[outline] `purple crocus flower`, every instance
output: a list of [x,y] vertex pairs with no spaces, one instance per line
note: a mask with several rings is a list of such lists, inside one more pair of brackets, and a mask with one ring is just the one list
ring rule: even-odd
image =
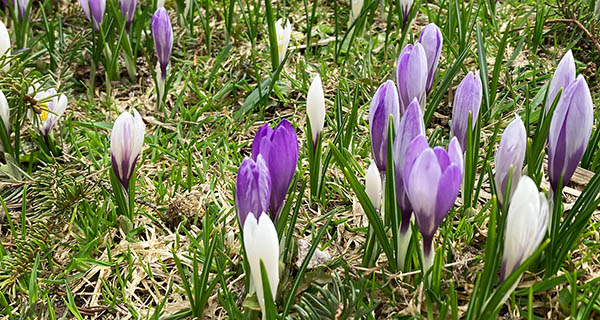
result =
[[413,45],[409,44],[401,52],[397,62],[396,78],[397,82],[400,110],[400,114],[403,114],[408,105],[416,98],[421,105],[424,101],[428,74],[427,56],[423,47],[420,43]]
[[393,117],[394,128],[398,128],[399,118],[399,103],[397,90],[392,80],[388,80],[379,87],[376,92],[370,105],[369,116],[369,125],[371,138],[371,142],[374,160],[380,172],[384,173],[386,169],[388,138],[389,115]]
[[406,26],[407,22],[413,3],[414,0],[400,0],[400,3],[403,16],[403,30]]
[[271,177],[271,184],[270,207],[273,220],[276,221],[283,206],[286,195],[296,169],[299,151],[298,140],[294,129],[288,121],[284,119],[273,129],[270,128],[268,123],[259,129],[254,139],[252,146],[252,158],[256,161],[260,154],[264,158]]
[[395,177],[397,200],[402,216],[401,232],[404,233],[408,232],[410,224],[410,220],[413,210],[410,201],[407,196],[403,179],[403,172],[405,161],[407,148],[413,139],[418,136],[425,135],[425,129],[423,117],[418,101],[414,99],[407,109],[400,121],[400,125],[397,129],[394,144],[394,155]]
[[435,23],[431,23],[424,27],[420,35],[419,41],[422,45],[426,54],[428,68],[426,90],[427,94],[431,89],[434,81],[437,68],[440,59],[442,48],[443,39],[441,31]]
[[137,4],[137,0],[121,0],[121,7],[122,17],[126,22],[126,31],[129,32],[130,28],[130,26],[135,15],[135,12]]
[[550,125],[550,129],[548,139],[548,161],[549,177],[552,188],[555,192],[561,177],[562,177],[562,185],[567,185],[584,153],[590,138],[593,122],[593,104],[590,92],[587,84],[583,76],[579,75],[576,79],[569,84],[563,92],[556,108]]
[[95,30],[100,30],[100,25],[102,24],[106,6],[106,0],[78,0],[87,18],[92,21]]
[[155,48],[161,71],[161,78],[163,81],[166,77],[167,68],[170,59],[173,42],[173,32],[169,16],[166,10],[161,6],[154,14],[152,18],[152,32],[154,39]]
[[26,15],[29,4],[29,0],[16,0],[17,9],[20,17],[24,21],[26,17],[24,16]]
[[506,128],[502,136],[500,144],[495,156],[495,168],[496,172],[494,178],[498,195],[498,201],[501,205],[504,198],[504,193],[506,189],[511,167],[512,167],[511,189],[508,196],[509,202],[518,184],[521,173],[527,145],[527,136],[525,127],[520,117],[517,116]]
[[424,263],[423,268],[426,273],[433,263],[434,252],[432,248],[432,242],[434,234],[444,217],[453,206],[458,194],[462,180],[463,168],[463,153],[456,138],[452,139],[448,146],[448,151],[441,147],[430,148],[424,135],[419,135],[413,139],[406,152],[403,173],[403,179],[406,192],[414,210],[416,223],[423,238],[423,251]]
[[112,167],[124,190],[128,190],[129,182],[134,170],[138,158],[142,150],[144,137],[145,125],[140,115],[134,107],[133,114],[126,112],[121,113],[114,123],[111,134],[110,150],[112,163]]
[[565,89],[576,77],[576,68],[573,55],[570,49],[563,57],[559,63],[553,76],[549,86],[545,109],[545,115],[549,111],[560,89]]
[[475,128],[479,113],[482,97],[482,84],[479,75],[476,73],[469,72],[457,87],[454,99],[451,128],[451,132],[452,136],[457,137],[463,151],[466,150],[466,141],[469,112],[472,114],[472,127]]
[[258,219],[262,213],[266,213],[268,211],[271,192],[271,178],[265,161],[261,155],[258,155],[256,160],[247,157],[242,162],[239,168],[237,177],[236,186],[235,201],[241,228],[242,229],[249,213],[252,213]]

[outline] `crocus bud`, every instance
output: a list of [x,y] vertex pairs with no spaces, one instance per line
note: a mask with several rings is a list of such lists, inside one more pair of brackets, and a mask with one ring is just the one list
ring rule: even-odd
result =
[[381,177],[376,165],[375,162],[372,161],[367,170],[366,175],[365,191],[373,205],[376,210],[379,210],[381,205],[381,196],[382,186]]
[[421,105],[424,101],[428,74],[427,56],[423,47],[420,43],[414,45],[408,44],[402,51],[398,59],[396,72],[400,110],[400,114],[403,114],[408,105],[416,98]]
[[0,21],[0,65],[2,65],[3,63],[2,71],[6,72],[8,71],[10,66],[8,62],[2,60],[7,59],[10,54],[10,48],[11,46],[10,41],[10,37],[8,33],[8,31],[6,27],[2,21]]
[[415,98],[409,105],[400,121],[399,126],[396,131],[396,135],[394,143],[394,155],[395,177],[397,200],[402,216],[401,232],[406,233],[410,225],[410,220],[413,210],[410,201],[407,196],[403,179],[404,177],[403,171],[405,162],[406,152],[408,147],[413,139],[418,136],[425,135],[424,118],[418,102]]
[[299,149],[297,137],[293,127],[288,121],[284,119],[273,129],[269,128],[268,123],[259,129],[252,144],[252,158],[256,161],[260,154],[264,158],[271,177],[271,186],[270,207],[273,220],[277,221],[280,212],[283,206],[286,195],[296,169],[298,159]]
[[265,319],[265,307],[264,292],[260,262],[263,262],[268,279],[271,293],[274,302],[279,282],[279,242],[276,229],[268,215],[262,214],[256,218],[254,214],[249,214],[243,229],[244,246],[250,269],[251,276],[255,287],[258,299],[263,315],[263,319]]
[[376,92],[370,105],[369,116],[369,123],[373,156],[378,168],[380,172],[385,172],[386,168],[388,140],[388,134],[389,118],[391,114],[393,118],[394,128],[398,128],[399,118],[399,103],[397,90],[393,82],[389,79],[379,87]]
[[320,133],[323,128],[325,119],[325,101],[323,89],[320,76],[318,74],[313,80],[309,88],[307,95],[307,111],[308,117],[310,121],[312,134],[313,144],[316,144],[316,140]]
[[[68,104],[67,97],[63,94],[58,95],[56,89],[52,88],[51,89],[38,91],[35,95],[34,98],[38,103],[40,110],[40,120],[39,129],[42,135],[47,136],[54,125],[64,112]],[[35,89],[31,87],[29,89],[29,93],[33,93]]]
[[291,38],[292,26],[289,20],[287,22],[285,28],[283,28],[282,23],[283,23],[282,19],[278,19],[275,24],[276,33],[277,37],[278,52],[279,62],[282,62],[286,54],[289,43]]
[[406,27],[407,22],[413,3],[414,0],[400,0],[400,3],[403,16],[403,28]]
[[351,3],[352,16],[352,20],[356,20],[360,14],[362,10],[364,0],[352,0]]
[[453,206],[458,194],[462,180],[463,154],[456,138],[452,139],[448,146],[448,151],[441,147],[430,148],[424,135],[420,135],[413,139],[406,152],[403,178],[406,192],[414,210],[416,223],[423,238],[424,268],[426,272],[433,262],[432,241],[433,237],[442,220]]
[[242,229],[249,213],[254,213],[257,219],[260,214],[268,212],[271,190],[271,180],[266,163],[261,155],[258,155],[256,161],[251,158],[245,158],[239,168],[237,177],[236,186],[235,201],[240,225]]
[[[3,123],[7,133],[8,135],[10,132],[10,111],[8,103],[6,98],[3,92],[0,89],[0,116],[1,120]],[[0,148],[2,148],[1,146],[0,144]]]
[[432,87],[440,58],[441,55],[443,39],[441,31],[435,23],[431,23],[424,27],[420,35],[419,41],[422,45],[424,49],[427,59],[428,71],[427,76],[426,91],[428,94]]
[[472,127],[475,128],[479,113],[482,97],[482,84],[479,75],[476,73],[469,72],[461,82],[456,90],[453,107],[451,129],[451,135],[458,138],[462,150],[466,150],[466,141],[469,112],[472,114]]
[[106,4],[106,0],[78,0],[87,18],[93,22],[94,29],[99,30],[102,23],[105,11]]
[[166,10],[162,6],[156,10],[153,16],[151,25],[155,48],[161,71],[161,79],[163,80],[166,78],[167,70],[171,54],[173,43],[173,32],[169,16]]
[[26,17],[24,16],[26,15],[29,4],[29,0],[16,0],[16,6],[17,12],[22,20],[25,20]]
[[506,189],[510,171],[512,166],[511,189],[508,198],[510,200],[518,184],[521,173],[527,145],[527,136],[525,127],[520,117],[517,116],[506,128],[502,136],[500,144],[495,156],[495,169],[496,171],[494,179],[498,195],[498,201],[501,205],[504,198],[504,193]]
[[122,17],[126,22],[126,31],[129,32],[131,23],[135,15],[135,12],[137,4],[137,0],[121,0],[121,7]]
[[138,158],[141,153],[143,145],[145,125],[140,115],[134,107],[132,116],[130,112],[123,112],[116,120],[113,126],[111,134],[110,153],[111,153],[112,167],[124,190],[128,190],[129,182],[134,170]]
[[550,129],[548,139],[548,160],[549,178],[552,187],[555,191],[562,176],[562,185],[567,185],[584,153],[590,138],[593,122],[593,104],[590,92],[587,84],[583,76],[579,75],[575,80],[571,82],[563,92],[556,108],[550,125]]
[[504,243],[504,251],[500,273],[500,282],[504,281],[515,269],[535,251],[543,239],[546,232],[549,216],[549,209],[548,202],[543,193],[539,192],[535,183],[529,176],[523,176],[519,181],[516,190],[509,206],[506,221]]
[[559,63],[556,69],[549,86],[545,109],[545,114],[549,111],[559,91],[562,89],[564,90],[576,77],[576,68],[573,55],[570,49],[563,57]]

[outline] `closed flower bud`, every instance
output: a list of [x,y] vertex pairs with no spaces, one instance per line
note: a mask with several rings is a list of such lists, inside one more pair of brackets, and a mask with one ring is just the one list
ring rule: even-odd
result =
[[407,148],[415,137],[425,135],[425,129],[422,111],[416,98],[408,107],[400,121],[399,126],[396,131],[396,135],[394,143],[394,155],[395,177],[397,201],[402,215],[402,224],[401,226],[403,234],[407,232],[410,224],[410,220],[413,210],[410,201],[407,196],[403,179],[404,177],[403,173]]
[[252,144],[252,157],[255,161],[261,154],[265,161],[271,177],[271,184],[270,207],[273,220],[277,221],[280,212],[283,206],[287,192],[294,175],[297,165],[299,150],[297,136],[292,126],[288,121],[284,119],[273,130],[269,127],[268,123],[259,129]]
[[403,28],[406,27],[407,22],[414,0],[400,0],[400,4],[403,16]]
[[563,57],[559,63],[553,76],[548,89],[548,93],[546,101],[545,112],[546,113],[549,111],[559,91],[562,89],[564,90],[576,77],[576,68],[573,55],[570,49]]
[[548,202],[543,193],[539,192],[535,182],[527,176],[523,176],[519,181],[516,190],[509,206],[506,221],[504,243],[504,251],[500,275],[501,282],[515,270],[525,260],[535,251],[543,239],[546,232],[549,216],[549,209]]
[[167,67],[169,63],[173,44],[173,32],[169,16],[164,7],[159,7],[153,15],[151,24],[156,54],[160,65],[160,76],[163,81],[166,77],[167,71]]
[[317,137],[318,137],[324,126],[325,118],[325,101],[323,89],[320,76],[317,75],[312,82],[309,88],[307,95],[307,114],[310,121],[311,127],[313,144],[316,144]]
[[470,71],[461,82],[456,90],[453,107],[451,129],[451,135],[457,138],[463,151],[466,150],[466,141],[469,112],[472,116],[472,128],[475,128],[479,113],[482,97],[482,84],[478,74],[474,74]]
[[414,45],[408,44],[401,52],[397,62],[396,77],[397,81],[400,110],[400,114],[403,114],[408,105],[416,98],[421,105],[424,101],[426,93],[426,87],[428,75],[428,70],[427,57],[424,48],[419,42]]
[[426,256],[432,256],[431,245],[434,234],[444,217],[453,206],[458,194],[462,180],[463,156],[456,137],[452,139],[448,146],[448,151],[441,147],[430,148],[424,135],[420,135],[413,139],[406,152],[403,178],[406,192],[414,210],[416,223],[423,238],[423,251]]
[[495,157],[495,175],[494,179],[498,195],[498,202],[502,204],[504,197],[511,168],[512,167],[511,189],[508,197],[509,201],[518,184],[521,173],[527,145],[527,136],[525,127],[520,117],[517,116],[506,128],[502,136],[500,144]]
[[364,1],[362,0],[351,0],[352,18],[352,20],[356,20],[360,14],[361,13]]
[[380,172],[385,172],[386,168],[388,140],[388,136],[389,118],[391,114],[393,118],[394,128],[398,128],[399,118],[399,109],[398,94],[395,86],[393,82],[388,80],[379,87],[376,92],[370,105],[369,116],[369,123],[373,156],[378,168]]
[[138,158],[141,153],[143,145],[145,125],[140,115],[134,107],[133,114],[124,111],[115,121],[111,134],[110,150],[112,163],[112,167],[124,190],[128,190],[129,182],[134,170]]
[[276,33],[277,37],[278,51],[279,62],[282,62],[286,54],[289,43],[291,38],[292,26],[289,20],[287,22],[284,29],[282,25],[283,22],[282,19],[278,19],[275,24]]
[[381,177],[376,165],[373,161],[372,161],[368,168],[366,175],[365,190],[368,196],[374,207],[377,211],[380,209],[381,203],[381,196],[382,186]]
[[125,20],[126,24],[126,31],[129,32],[130,28],[130,26],[135,15],[136,8],[137,4],[137,0],[121,0],[121,8],[122,18]]
[[264,292],[260,262],[262,261],[264,265],[273,299],[275,301],[279,280],[279,242],[276,229],[268,215],[262,214],[256,218],[254,214],[249,214],[243,229],[244,245],[252,279],[255,287],[258,299],[263,315],[263,319],[265,319],[265,305]]
[[267,166],[262,156],[258,155],[256,161],[251,158],[245,158],[239,168],[237,177],[236,186],[235,201],[240,225],[242,229],[249,213],[254,213],[257,219],[263,213],[268,212],[271,190],[271,180]]
[[16,7],[18,15],[21,19],[21,20],[25,20],[26,18],[27,11],[29,4],[29,0],[16,0]]
[[567,185],[576,169],[584,153],[591,135],[593,123],[593,104],[589,88],[583,76],[579,75],[576,79],[569,84],[563,92],[559,100],[551,121],[548,139],[548,162],[549,178],[552,187],[555,191],[562,176],[562,186]]
[[95,30],[100,30],[100,25],[102,24],[106,6],[106,0],[78,0],[87,18],[92,21]]
[[432,87],[435,77],[437,69],[441,54],[442,48],[443,39],[441,31],[435,23],[431,23],[424,27],[420,35],[419,41],[422,45],[424,49],[427,59],[428,70],[427,77],[426,91],[428,94]]
[[2,21],[0,21],[0,65],[2,65],[2,71],[6,72],[8,71],[10,66],[8,62],[6,60],[10,54],[10,46],[11,48],[10,37],[8,31],[6,27]]
[[[0,89],[0,119],[3,123],[6,130],[7,134],[10,134],[10,111],[8,103],[6,98],[3,92]],[[0,148],[2,148],[1,144]]]

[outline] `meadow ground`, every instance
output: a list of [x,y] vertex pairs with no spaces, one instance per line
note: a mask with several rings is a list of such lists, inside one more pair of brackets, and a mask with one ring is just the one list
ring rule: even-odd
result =
[[[297,319],[465,318],[477,278],[484,268],[492,194],[490,183],[494,153],[503,129],[518,113],[525,121],[531,137],[538,124],[548,84],[561,57],[571,48],[576,61],[577,73],[585,75],[595,105],[599,106],[600,18],[593,13],[595,2],[586,0],[552,1],[415,1],[409,28],[402,29],[401,11],[395,1],[365,1],[361,16],[352,24],[349,1],[275,1],[268,10],[264,1],[192,0],[186,15],[183,1],[168,0],[164,3],[173,23],[174,41],[164,106],[157,103],[154,77],[156,60],[150,22],[157,5],[154,1],[140,0],[132,27],[131,44],[136,63],[136,79],[130,80],[122,54],[114,54],[112,65],[105,56],[108,50],[93,50],[101,43],[77,1],[47,1],[32,1],[28,25],[17,25],[4,5],[0,14],[11,35],[13,56],[10,72],[0,73],[0,85],[15,116],[11,141],[19,137],[17,160],[5,154],[0,183],[1,208],[0,217],[0,319],[179,319],[196,316],[207,319],[258,318],[258,300],[247,295],[243,256],[234,199],[236,175],[243,158],[251,155],[252,138],[263,124],[289,120],[298,134],[300,149],[298,165],[289,195],[290,217],[296,218],[286,250],[276,303],[279,316]],[[437,78],[425,108],[427,134],[435,144],[448,144],[454,92],[467,71],[480,72],[485,86],[479,158],[475,165],[474,200],[465,206],[461,195],[441,226],[435,239],[444,264],[433,288],[423,288],[418,252],[412,248],[412,270],[391,272],[387,257],[381,254],[373,267],[364,267],[362,261],[368,226],[367,216],[331,148],[342,149],[352,174],[362,183],[371,158],[368,109],[377,87],[387,79],[395,80],[396,59],[404,46],[417,40],[422,28],[432,21],[441,28],[444,40]],[[530,267],[498,315],[503,318],[556,319],[600,318],[599,290],[600,272],[600,214],[596,209],[556,274],[545,278],[543,261]],[[118,115],[135,106],[146,124],[143,152],[137,161],[132,224],[119,213],[111,185],[110,129]],[[323,192],[315,198],[310,196],[309,150],[306,125],[306,93],[314,76],[322,77],[327,113],[323,135],[324,159]],[[28,88],[35,81],[66,95],[69,105],[53,129],[49,144],[41,138],[34,123],[27,118]],[[600,167],[598,112],[594,109],[595,125],[589,145],[577,172],[562,193],[566,210],[571,208]],[[274,72],[269,44],[268,15],[292,21],[291,41],[284,64]],[[104,27],[114,32],[120,4],[115,0],[108,0]],[[311,266],[302,265],[307,253],[314,257]],[[21,168],[17,175],[6,163],[13,162]],[[551,189],[545,177],[540,188]],[[104,40],[116,44],[117,34]]]

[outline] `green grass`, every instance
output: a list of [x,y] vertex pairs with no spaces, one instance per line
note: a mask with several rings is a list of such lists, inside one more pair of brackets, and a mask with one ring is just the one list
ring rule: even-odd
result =
[[[551,20],[576,19],[591,32],[600,30],[600,21],[592,17],[593,1],[579,0],[568,6],[549,1],[449,1],[421,1],[409,29],[403,32],[400,12],[393,1],[383,1],[388,19],[383,16],[379,1],[366,1],[360,18],[350,23],[350,2],[304,1],[272,2],[270,7],[260,0],[219,1],[191,0],[191,13],[183,14],[184,1],[165,1],[174,29],[174,45],[169,74],[170,87],[164,106],[157,107],[153,76],[156,59],[149,25],[156,3],[142,0],[138,7],[131,36],[131,51],[137,58],[137,80],[131,82],[121,56],[112,65],[101,50],[94,52],[92,29],[77,2],[68,4],[49,0],[32,3],[29,25],[13,25],[9,9],[0,12],[13,37],[13,51],[26,48],[12,58],[10,72],[0,75],[0,89],[5,93],[14,115],[12,140],[22,170],[14,180],[3,159],[0,177],[0,312],[2,319],[120,319],[129,316],[142,319],[223,318],[238,319],[259,317],[258,301],[247,294],[248,280],[233,197],[238,166],[250,152],[253,136],[262,124],[287,118],[297,130],[300,146],[300,158],[288,204],[290,229],[286,231],[286,258],[274,310],[282,318],[303,319],[465,318],[477,278],[483,273],[490,215],[495,214],[490,183],[491,162],[502,131],[516,112],[521,115],[532,138],[537,127],[547,85],[561,56],[572,48],[579,73],[585,74],[596,106],[600,105],[599,52],[591,39],[575,24]],[[395,62],[404,44],[415,42],[423,25],[434,21],[441,29],[445,40],[433,93],[427,98],[426,125],[431,142],[447,144],[454,89],[467,71],[480,71],[487,91],[482,111],[479,153],[471,178],[470,207],[459,202],[444,220],[436,237],[438,283],[423,289],[418,266],[404,274],[392,269],[384,251],[373,268],[361,268],[363,246],[368,231],[367,218],[351,185],[361,185],[371,156],[367,109],[378,85],[395,77]],[[598,210],[582,223],[582,234],[558,269],[558,275],[544,278],[545,257],[531,263],[517,290],[500,310],[500,315],[531,319],[560,318],[588,319],[600,316],[598,281],[600,239]],[[125,235],[110,181],[110,129],[118,114],[132,106],[140,111],[146,124],[144,150],[138,161],[133,230]],[[305,101],[310,80],[320,73],[325,91],[327,114],[322,143],[325,174],[321,194],[311,198]],[[54,151],[46,146],[27,116],[27,89],[35,80],[66,94],[70,105],[53,130]],[[294,31],[285,61],[278,65],[270,50],[270,24],[280,18],[291,19]],[[328,251],[334,259],[316,268],[297,267],[297,238],[309,241],[310,251]],[[119,1],[107,0],[108,41],[113,53],[121,51]],[[599,132],[596,128],[581,166],[592,172],[599,172]],[[418,244],[412,242],[409,265],[419,266]],[[567,206],[578,198],[566,191],[564,199]],[[587,184],[575,181],[569,187],[579,192]],[[101,61],[95,71],[89,66],[96,60]]]

